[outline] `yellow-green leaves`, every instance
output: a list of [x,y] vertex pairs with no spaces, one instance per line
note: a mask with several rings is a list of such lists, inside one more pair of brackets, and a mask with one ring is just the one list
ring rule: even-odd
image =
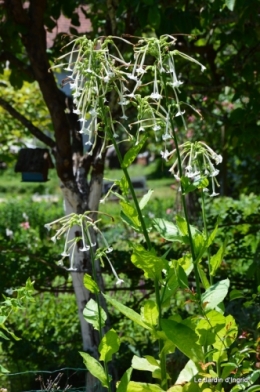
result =
[[133,368],[132,370],[131,366],[124,374],[123,377],[122,377],[117,389],[117,392],[127,392],[127,387],[130,381]]
[[144,195],[143,196],[140,201],[139,204],[139,206],[141,210],[146,206],[150,199],[153,192],[153,190],[148,190],[148,192]]
[[89,274],[85,274],[84,277],[84,286],[92,293],[93,293],[97,294],[99,291],[98,285],[97,284],[92,278]]
[[203,350],[202,352],[202,347],[195,343],[199,339],[193,329],[181,322],[180,323],[173,320],[169,320],[163,319],[161,322],[162,329],[165,333],[168,339],[170,339],[176,346],[182,352],[189,358],[193,360],[196,363],[200,361],[203,361],[204,357]]
[[146,141],[147,137],[143,137],[142,139],[138,141],[138,143],[128,150],[125,155],[121,166],[123,167],[121,168],[126,168],[134,161],[138,154],[140,152]]
[[224,242],[218,250],[217,253],[210,258],[211,272],[209,273],[213,276],[215,275],[217,270],[221,264],[225,250],[225,244]]
[[92,299],[90,299],[86,305],[83,311],[83,315],[85,319],[88,323],[92,324],[95,329],[98,330],[104,327],[107,316],[105,312],[101,306],[99,310],[98,308],[98,304]]
[[213,309],[214,309],[223,301],[226,296],[227,295],[230,283],[229,279],[227,279],[218,282],[212,286],[209,287],[202,295],[202,304],[206,312],[207,311]]
[[144,371],[151,371],[154,378],[159,378],[161,377],[160,372],[160,363],[154,358],[150,356],[146,356],[145,358],[141,358],[134,355],[133,359],[132,360],[132,365],[131,365],[133,369]]
[[120,346],[120,340],[116,332],[112,329],[111,329],[104,335],[99,345],[100,360],[106,362],[108,362],[112,360],[112,355],[118,351]]
[[131,227],[137,231],[139,231],[141,224],[139,219],[138,214],[135,207],[130,203],[126,201],[120,201],[120,204],[122,209],[121,214],[121,218],[126,224],[131,226]]
[[206,346],[213,345],[216,341],[217,337],[217,333],[225,326],[225,317],[221,314],[214,310],[212,310],[206,314],[205,317],[201,318],[199,322],[196,327],[195,331],[199,338],[198,343],[202,345],[202,346]]
[[142,383],[138,382],[130,381],[127,388],[127,392],[163,392],[163,391],[158,385],[146,383]]
[[143,270],[146,278],[155,279],[161,279],[161,273],[162,269],[166,266],[166,262],[163,258],[157,257],[154,251],[148,251],[141,245],[136,245],[134,248],[131,258],[132,263],[137,267]]
[[107,377],[103,367],[102,366],[95,358],[91,357],[92,356],[87,353],[81,352],[80,353],[83,358],[84,363],[87,369],[92,375],[98,379],[99,379],[103,386],[108,388],[109,387]]
[[179,231],[177,226],[173,223],[164,219],[158,218],[154,218],[153,221],[153,225],[157,232],[165,239],[169,241],[177,241],[182,242],[182,238]]
[[145,322],[144,322],[142,317],[138,313],[134,311],[130,308],[124,305],[113,298],[110,297],[110,296],[103,294],[103,295],[108,302],[114,307],[131,320],[142,327],[146,329],[151,330],[151,327]]
[[158,321],[159,313],[156,303],[152,300],[147,300],[144,304],[144,305],[141,309],[141,316],[144,321],[151,326],[156,326]]
[[225,324],[222,329],[217,332],[216,340],[213,346],[217,351],[213,354],[213,361],[219,362],[217,361],[219,361],[223,362],[228,360],[227,349],[235,340],[237,336],[237,333],[238,329],[236,323],[234,319],[231,315],[228,315],[225,319]]

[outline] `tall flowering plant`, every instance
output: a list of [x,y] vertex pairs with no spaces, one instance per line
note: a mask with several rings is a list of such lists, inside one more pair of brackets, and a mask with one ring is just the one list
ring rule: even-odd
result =
[[[103,294],[107,302],[142,328],[149,331],[153,340],[158,346],[158,357],[147,356],[142,358],[134,355],[131,365],[117,385],[118,392],[130,392],[143,391],[156,392],[168,390],[172,392],[189,391],[224,391],[230,375],[235,373],[233,385],[229,390],[237,392],[236,380],[240,379],[241,390],[251,386],[259,376],[259,372],[243,365],[246,355],[229,349],[236,340],[238,328],[233,317],[225,314],[224,301],[229,289],[229,279],[213,282],[223,258],[224,244],[212,255],[211,248],[217,233],[217,227],[209,233],[205,212],[205,197],[217,197],[217,167],[223,158],[202,141],[182,141],[177,133],[175,119],[179,116],[186,130],[185,111],[188,104],[179,100],[180,90],[183,83],[175,66],[176,57],[181,57],[198,65],[203,73],[205,67],[196,60],[176,49],[176,39],[170,35],[164,35],[159,38],[134,38],[130,41],[120,37],[100,37],[92,41],[84,37],[74,39],[66,48],[67,52],[59,59],[69,61],[53,67],[66,66],[75,106],[74,112],[78,115],[81,122],[81,133],[86,135],[88,154],[93,154],[99,137],[102,141],[98,156],[102,157],[109,143],[113,144],[120,162],[123,176],[117,184],[122,192],[118,195],[121,208],[121,219],[142,236],[143,242],[133,245],[131,260],[136,267],[143,270],[144,278],[154,281],[155,298],[144,301],[140,313],[134,311],[110,296]],[[143,208],[150,202],[151,190],[139,201],[136,196],[128,172],[128,167],[134,160],[152,131],[154,140],[162,144],[161,158],[172,162],[171,171],[179,185],[184,213],[176,216],[174,222],[156,217],[152,218],[144,217]],[[80,250],[91,254],[93,271],[85,276],[85,286],[96,295],[96,302],[91,299],[84,310],[84,316],[100,333],[99,360],[88,353],[81,354],[89,371],[110,391],[112,386],[107,364],[119,349],[120,341],[114,329],[104,333],[106,314],[100,304],[101,289],[97,283],[95,271],[95,258],[102,257],[111,250],[101,233],[105,247],[101,248],[96,244],[92,244],[88,228],[98,229],[98,222],[94,222],[86,215],[67,217],[59,222],[63,225],[54,238],[65,232],[76,222],[82,229],[82,246]],[[156,254],[150,238],[151,232],[156,232],[171,243],[178,241],[183,248],[183,256],[176,260],[168,259],[167,254]],[[201,231],[190,223],[185,195],[190,192],[200,192],[204,226]],[[167,355],[177,348],[186,355],[187,361],[175,384],[171,385],[166,364]],[[179,289],[188,293],[190,302],[194,304],[195,313],[183,320],[179,314],[172,313],[169,306]],[[131,381],[132,369],[151,372],[154,383],[144,383]],[[132,146],[123,158],[117,144],[124,138],[132,142]],[[122,42],[132,49],[133,57],[123,55],[120,49]],[[195,283],[193,288],[188,277],[194,273]],[[73,244],[68,244],[66,239],[64,256]],[[123,283],[111,265],[118,284]],[[115,103],[117,116],[112,109],[111,100]],[[70,269],[74,269],[72,256]],[[130,191],[132,201],[127,197]],[[190,108],[199,114],[195,108]]]

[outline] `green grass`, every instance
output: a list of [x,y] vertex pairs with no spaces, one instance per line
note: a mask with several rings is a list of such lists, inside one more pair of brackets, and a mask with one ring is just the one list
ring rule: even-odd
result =
[[[59,184],[59,180],[55,170],[50,170],[48,175],[49,181],[42,183],[21,182],[21,173],[15,173],[13,168],[8,169],[0,172],[0,201],[17,198],[20,199],[27,198],[35,194],[44,195],[57,195],[61,200],[62,194]],[[175,197],[175,193],[171,187],[175,180],[169,175],[167,168],[159,166],[158,161],[154,161],[147,166],[138,165],[136,164],[129,167],[130,178],[145,176],[147,188],[153,190],[152,201],[156,209],[161,208],[161,209],[170,208]],[[105,205],[100,205],[100,210],[118,216],[120,208],[119,203],[114,201],[107,201]],[[120,179],[122,176],[122,172],[120,169],[116,170],[112,170],[106,169],[104,175],[104,179],[113,180]]]
[[21,173],[15,173],[13,167],[8,169],[0,172],[0,199],[12,198],[16,197],[29,196],[37,193],[41,195],[47,194],[58,195],[61,197],[61,191],[59,185],[59,180],[55,170],[50,170],[48,175],[49,181],[41,183],[36,182],[34,183],[26,182],[22,182],[21,177]]

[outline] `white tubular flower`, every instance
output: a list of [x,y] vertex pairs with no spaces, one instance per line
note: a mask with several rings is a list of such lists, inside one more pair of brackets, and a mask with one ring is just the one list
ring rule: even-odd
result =
[[[211,197],[217,196],[218,194],[215,189],[216,184],[218,187],[219,185],[215,177],[219,174],[219,170],[215,168],[214,164],[221,162],[221,156],[216,154],[214,151],[203,142],[197,142],[193,143],[187,142],[179,146],[180,156],[184,156],[181,161],[181,171],[184,171],[186,177],[192,181],[198,183],[205,178],[211,179],[212,188],[212,192]],[[176,159],[170,170],[178,181],[180,180],[180,169],[178,166],[178,159]],[[176,149],[170,153],[166,149],[167,157],[176,153]],[[204,187],[203,191],[208,193],[208,189]],[[175,170],[177,167],[177,173]]]
[[172,137],[170,133],[169,134],[170,122],[169,114],[167,111],[166,120],[165,118],[166,124],[165,134],[162,135],[162,139],[165,141],[169,139],[172,139]]
[[172,81],[170,84],[173,88],[177,88],[184,83],[180,81],[179,81],[176,75],[175,69],[174,60],[173,56],[171,56],[168,61],[169,71],[167,71],[171,73]]
[[179,55],[185,59],[189,61],[193,62],[197,64],[201,67],[201,70],[202,72],[207,68],[198,61],[184,53],[177,50],[175,50],[171,53],[174,55]]
[[182,116],[185,112],[184,110],[183,113],[180,109],[180,107],[178,111],[175,115],[175,117]]
[[115,270],[111,262],[107,256],[105,255],[106,258],[109,263],[109,264],[111,268],[112,272],[116,279],[116,285],[120,285],[125,282],[123,281],[125,280],[120,279]]
[[162,96],[159,92],[158,86],[157,73],[157,68],[155,65],[154,78],[153,92],[150,96],[152,99],[159,100],[163,97]]

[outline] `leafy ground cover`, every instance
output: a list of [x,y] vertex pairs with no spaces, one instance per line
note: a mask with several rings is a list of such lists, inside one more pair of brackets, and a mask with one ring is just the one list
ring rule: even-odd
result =
[[[63,215],[63,209],[61,201],[57,203],[46,202],[32,203],[30,194],[22,195],[20,200],[11,200],[11,193],[6,193],[7,202],[0,203],[0,237],[2,273],[1,292],[5,294],[9,287],[20,287],[30,275],[35,282],[35,286],[39,293],[32,304],[23,312],[11,318],[9,324],[11,328],[21,339],[18,343],[13,340],[2,343],[2,354],[5,359],[3,363],[13,371],[39,368],[54,369],[56,363],[61,367],[75,362],[79,368],[83,365],[78,356],[80,348],[80,338],[74,296],[70,294],[72,287],[67,272],[57,269],[57,263],[60,257],[62,245],[51,243],[50,234],[43,225]],[[227,309],[235,318],[239,326],[239,333],[246,337],[232,350],[241,350],[252,345],[252,351],[258,335],[257,330],[260,315],[258,285],[259,287],[258,269],[259,216],[260,198],[252,194],[248,196],[241,196],[239,200],[228,198],[216,199],[215,203],[209,203],[207,207],[210,213],[209,224],[213,227],[219,215],[219,238],[227,238],[226,251],[219,270],[218,279],[229,276],[231,282],[235,282],[225,303]],[[154,300],[154,288],[150,282],[143,279],[142,271],[135,268],[130,261],[130,249],[133,244],[139,242],[139,237],[130,227],[119,225],[119,202],[109,201],[101,205],[101,209],[114,216],[114,223],[109,219],[102,221],[103,229],[107,239],[114,249],[111,255],[111,261],[120,275],[125,281],[125,285],[120,288],[116,287],[107,262],[102,265],[108,293],[116,300],[121,302],[133,309],[138,309],[145,300]],[[119,332],[122,348],[116,356],[119,376],[125,371],[132,356],[156,355],[151,339],[140,327],[121,317],[120,312],[112,307],[110,311],[111,325]],[[172,220],[175,213],[175,192],[171,187],[173,180],[169,178],[149,179],[155,176],[157,167],[155,162],[147,167],[133,166],[130,170],[133,177],[140,173],[140,168],[147,178],[147,185],[156,188],[148,207],[144,208],[144,215],[148,217],[153,215]],[[187,303],[188,296],[184,289],[171,299],[170,307],[184,317],[193,311],[193,303]],[[167,368],[173,382],[185,364],[185,357],[178,351],[168,358]],[[156,251],[163,255],[169,242],[154,236],[153,240]],[[180,257],[180,249],[177,245],[172,247],[169,254],[173,259]],[[106,172],[106,177],[110,179],[120,179],[119,173],[115,170]],[[23,389],[32,382],[28,379],[23,382]],[[137,371],[134,379],[144,381],[143,375],[140,379]],[[257,358],[251,353],[251,361],[258,363]],[[146,382],[151,382],[150,373],[145,376]],[[16,381],[11,388],[21,388]],[[10,379],[5,378],[5,385],[10,385]],[[213,252],[218,250],[217,242]],[[26,354],[27,359],[26,364],[23,359]],[[46,342],[45,334],[49,335]],[[70,356],[65,356],[69,350]]]

